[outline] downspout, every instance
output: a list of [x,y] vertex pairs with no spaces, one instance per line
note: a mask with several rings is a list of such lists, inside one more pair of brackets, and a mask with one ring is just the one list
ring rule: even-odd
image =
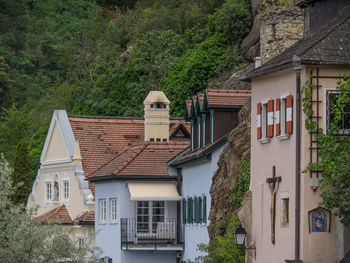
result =
[[300,130],[301,112],[301,98],[300,85],[301,79],[300,75],[301,71],[301,60],[298,56],[294,55],[292,61],[293,59],[293,66],[296,73],[296,143],[295,166],[295,260],[298,261],[300,260],[300,162],[301,148],[300,141],[301,134]]

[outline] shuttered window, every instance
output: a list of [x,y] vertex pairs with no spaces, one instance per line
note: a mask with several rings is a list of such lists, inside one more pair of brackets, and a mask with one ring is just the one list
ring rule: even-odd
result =
[[187,215],[186,210],[186,200],[184,197],[182,200],[182,212],[183,224],[186,224],[186,213]]
[[207,221],[207,213],[206,209],[207,211],[206,204],[207,200],[205,199],[207,199],[205,195],[203,197],[203,210],[202,219],[203,221],[201,222],[206,223]]

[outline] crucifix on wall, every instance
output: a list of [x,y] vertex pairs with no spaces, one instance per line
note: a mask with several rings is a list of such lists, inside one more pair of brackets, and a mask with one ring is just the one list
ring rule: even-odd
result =
[[271,194],[271,206],[270,210],[271,224],[271,240],[272,244],[275,244],[275,224],[276,210],[275,205],[276,207],[276,194],[278,190],[279,184],[281,181],[281,177],[276,177],[276,168],[274,165],[272,168],[272,176],[271,178],[267,178],[266,181],[269,187]]

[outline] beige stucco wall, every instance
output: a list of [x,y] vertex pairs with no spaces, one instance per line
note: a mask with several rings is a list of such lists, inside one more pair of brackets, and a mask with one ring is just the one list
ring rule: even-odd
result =
[[[79,182],[75,175],[74,166],[66,164],[66,167],[57,167],[57,169],[51,168],[48,170],[43,167],[39,170],[37,177],[34,183],[32,195],[29,201],[29,207],[31,208],[39,206],[38,211],[38,216],[49,211],[59,205],[65,204],[73,220],[80,213],[86,208],[84,204],[83,194],[81,192],[79,186]],[[56,177],[57,177],[59,184],[59,202],[45,202],[45,181],[50,180],[52,181],[52,190],[53,188],[53,183]],[[68,202],[63,200],[63,186],[62,179],[69,179],[69,198]]]
[[[282,262],[286,259],[294,259],[294,228],[295,200],[294,196],[295,190],[295,86],[295,71],[291,69],[267,75],[252,81],[252,114],[251,159],[251,184],[253,211],[253,221],[252,238],[257,248],[256,262]],[[300,246],[301,252],[301,259],[305,262],[338,262],[343,255],[340,251],[344,251],[342,243],[336,240],[335,236],[345,236],[338,231],[343,231],[342,226],[335,227],[335,219],[332,214],[330,232],[322,233],[309,233],[308,211],[318,207],[321,201],[320,188],[314,193],[310,186],[310,175],[301,173],[301,242]],[[257,141],[256,115],[258,102],[265,98],[277,99],[286,91],[293,96],[293,133],[288,140],[280,141],[274,136],[266,145]],[[282,176],[282,181],[278,191],[276,203],[276,244],[272,245],[270,237],[270,217],[271,195],[265,178],[272,177],[272,165],[276,165],[276,176]],[[302,113],[301,154],[301,171],[309,164],[309,134],[304,128],[305,117]],[[290,194],[289,207],[290,215],[289,226],[283,228],[280,224],[281,196]],[[339,67],[319,67],[319,74],[325,76],[343,76],[350,73],[350,71]],[[320,79],[320,98],[323,102],[324,88],[336,88],[336,79]],[[301,75],[301,83],[304,84],[309,73],[303,68]],[[321,102],[319,115],[324,115],[324,106]],[[324,128],[322,116],[320,127]]]
[[64,160],[69,159],[63,140],[60,133],[59,126],[55,122],[53,129],[51,137],[48,146],[44,160],[45,161],[49,161]]

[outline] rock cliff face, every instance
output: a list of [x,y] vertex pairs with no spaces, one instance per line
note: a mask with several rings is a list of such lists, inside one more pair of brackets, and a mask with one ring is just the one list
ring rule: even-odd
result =
[[229,141],[222,153],[218,162],[218,169],[213,177],[210,192],[212,198],[209,219],[211,222],[209,229],[214,230],[209,232],[210,238],[213,239],[218,235],[222,235],[226,232],[226,228],[212,227],[216,225],[220,222],[228,220],[229,215],[233,213],[235,209],[230,203],[231,190],[240,170],[240,162],[242,157],[250,161],[250,129],[251,125],[250,118],[251,104],[250,101],[240,110],[239,117],[240,124],[234,129],[232,131],[230,135]]

